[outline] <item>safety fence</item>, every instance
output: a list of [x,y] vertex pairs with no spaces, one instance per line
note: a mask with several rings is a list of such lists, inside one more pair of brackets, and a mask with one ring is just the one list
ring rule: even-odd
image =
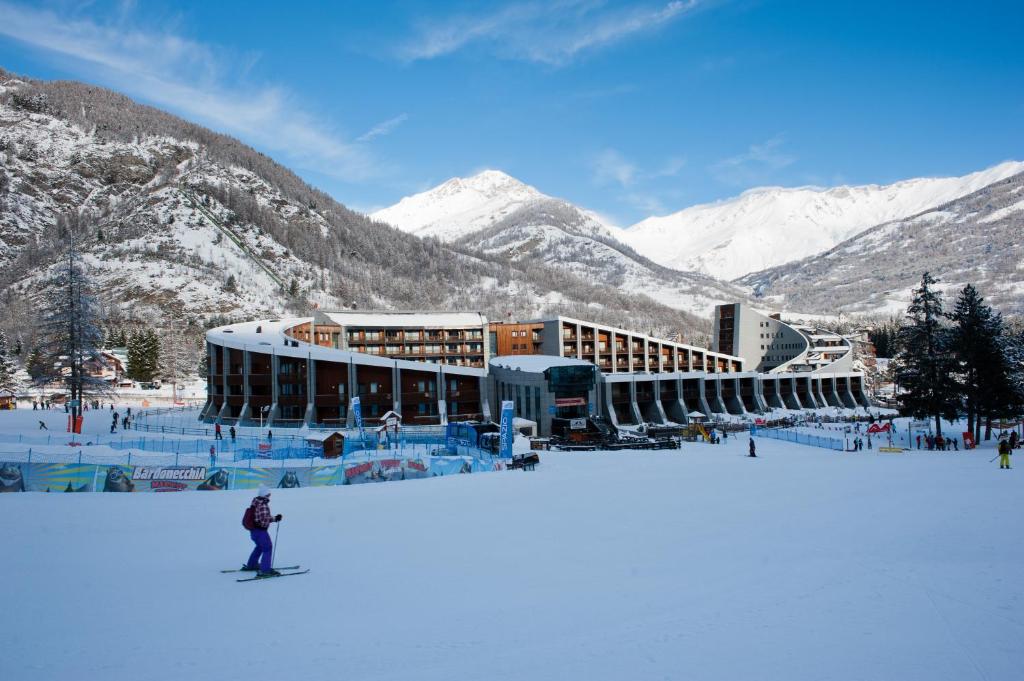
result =
[[468,457],[387,457],[348,461],[330,465],[308,466],[253,467],[192,465],[159,461],[153,456],[142,463],[78,463],[5,461],[0,452],[0,492],[132,492],[215,491],[235,489],[252,489],[265,485],[276,488],[291,488],[370,483],[506,470],[505,462],[498,460],[487,460]]
[[821,435],[814,435],[784,428],[767,428],[753,426],[750,431],[753,436],[762,437],[838,451],[845,451],[844,439]]

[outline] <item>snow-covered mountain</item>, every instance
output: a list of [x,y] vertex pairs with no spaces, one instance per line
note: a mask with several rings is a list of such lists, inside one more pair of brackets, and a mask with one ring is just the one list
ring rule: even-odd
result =
[[924,270],[940,279],[940,288],[952,297],[967,283],[974,284],[991,305],[1005,314],[1024,315],[1024,171],[982,187],[978,191],[907,218],[875,226],[860,233],[824,253],[789,264],[748,275],[739,281],[755,290],[768,306],[824,313],[894,314],[905,310]]
[[445,241],[453,241],[487,228],[524,205],[547,197],[534,188],[500,171],[486,170],[467,178],[453,178],[430,190],[403,198],[397,204],[373,213],[370,217],[421,237],[432,236]]
[[538,262],[524,263],[461,246],[457,248],[413,236],[350,210],[263,155],[235,140],[102,88],[74,82],[47,82],[21,78],[0,69],[0,328],[26,327],[21,320],[35,319],[48,272],[73,231],[107,315],[141,323],[193,323],[199,328],[214,317],[246,318],[309,310],[310,306],[400,309],[474,309],[496,318],[563,314],[662,333],[707,331],[707,310],[701,310],[702,320],[659,303],[645,295],[621,290],[599,279],[585,279]]
[[1024,171],[1024,162],[1007,162],[988,169],[961,177],[912,179],[888,185],[841,186],[827,189],[812,187],[791,188],[767,187],[750,190],[733,199],[691,207],[663,217],[650,217],[616,234],[619,239],[657,263],[676,269],[699,271],[721,279],[732,280],[753,272],[777,266],[825,251],[856,234],[875,225],[905,218],[967,195],[995,182]]
[[596,215],[563,200],[550,197],[500,171],[488,170],[468,178],[454,178],[428,191],[405,198],[393,206],[374,213],[372,217],[419,236],[431,236],[455,245],[525,264],[544,263],[587,280],[611,285],[626,293],[642,293],[668,306],[700,316],[708,316],[716,304],[745,299],[747,294],[739,287],[699,274],[665,268],[640,255],[616,239],[617,229],[606,224]]

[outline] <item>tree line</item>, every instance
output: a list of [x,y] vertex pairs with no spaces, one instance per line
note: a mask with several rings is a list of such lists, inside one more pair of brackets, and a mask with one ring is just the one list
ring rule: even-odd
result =
[[993,419],[1017,417],[1024,411],[1024,332],[1009,325],[1000,313],[992,309],[971,283],[960,290],[951,310],[944,310],[942,293],[936,285],[940,282],[925,271],[895,337],[894,375],[901,392],[899,396],[906,412],[918,418],[934,418],[936,434],[941,434],[942,420],[954,421],[962,414],[966,416],[968,429],[979,442],[984,422],[986,439],[990,439]]

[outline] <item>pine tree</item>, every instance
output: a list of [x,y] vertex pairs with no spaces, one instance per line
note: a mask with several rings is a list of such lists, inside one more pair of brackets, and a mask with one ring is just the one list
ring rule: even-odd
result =
[[158,374],[160,357],[159,338],[155,331],[150,329],[132,331],[128,338],[127,350],[128,360],[128,376],[136,381],[146,382],[153,381]]
[[984,402],[991,400],[988,394],[994,389],[993,382],[997,380],[1003,363],[1001,343],[1003,328],[1002,318],[987,305],[972,284],[968,284],[960,293],[953,311],[946,315],[954,324],[950,332],[950,350],[954,353],[961,392],[966,410],[968,431],[975,434],[975,440],[979,438],[981,409]]
[[233,293],[237,292],[237,285],[236,280],[233,274],[231,274],[226,281],[223,290],[226,292]]
[[957,368],[949,349],[949,332],[940,325],[943,316],[941,294],[933,288],[937,281],[926,271],[922,276],[921,287],[914,290],[914,297],[906,315],[908,323],[901,328],[899,338],[901,350],[897,358],[897,370],[899,381],[905,392],[901,395],[905,409],[918,418],[934,418],[936,435],[941,435],[941,419],[956,419],[959,400],[959,389],[953,375]]
[[35,364],[37,373],[33,379],[39,383],[62,382],[67,388],[72,404],[72,415],[76,417],[80,414],[81,400],[90,395],[106,395],[109,386],[100,378],[89,375],[87,368],[88,363],[99,361],[102,336],[98,307],[91,293],[92,284],[81,261],[75,240],[75,232],[80,230],[83,216],[73,215],[60,221],[61,235],[67,245],[66,251],[56,266],[46,288],[47,296],[42,307],[44,311],[40,326],[40,359]]
[[16,393],[21,391],[23,387],[17,376],[18,369],[17,365],[9,355],[8,342],[6,335],[0,330],[0,390],[9,390]]
[[37,348],[30,352],[26,360],[26,370],[31,378],[35,381],[42,376],[44,372],[42,352]]

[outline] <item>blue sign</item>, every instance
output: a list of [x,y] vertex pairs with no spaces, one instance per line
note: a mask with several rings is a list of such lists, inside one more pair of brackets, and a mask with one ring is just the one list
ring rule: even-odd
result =
[[361,438],[362,438],[363,425],[360,398],[357,396],[352,398],[351,403],[351,409],[353,414],[356,427],[360,430]]
[[551,416],[556,414],[556,406],[552,405],[548,407],[548,412]]
[[499,457],[511,459],[513,448],[513,419],[514,401],[503,401],[501,405],[500,430],[499,453]]
[[592,403],[588,403],[588,413],[592,415],[593,414],[595,413],[595,405]]

